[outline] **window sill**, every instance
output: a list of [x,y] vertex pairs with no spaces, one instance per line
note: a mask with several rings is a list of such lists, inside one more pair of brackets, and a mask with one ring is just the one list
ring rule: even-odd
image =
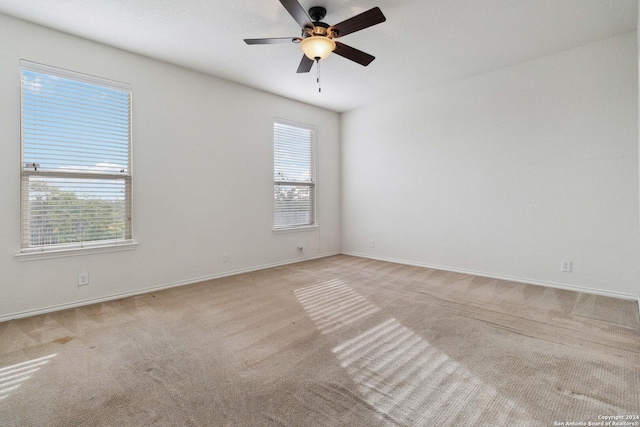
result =
[[274,234],[279,234],[295,232],[309,231],[318,228],[317,224],[313,225],[307,226],[294,227],[286,228],[274,228],[273,231]]
[[122,251],[135,249],[139,243],[132,241],[115,244],[108,244],[85,247],[63,248],[52,249],[52,248],[39,250],[35,249],[15,254],[15,257],[20,261],[28,261],[66,257],[85,255],[100,253]]

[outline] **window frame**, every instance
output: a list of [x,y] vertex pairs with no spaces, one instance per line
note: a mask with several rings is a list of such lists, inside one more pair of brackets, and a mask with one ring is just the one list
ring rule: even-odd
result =
[[[300,231],[317,228],[318,226],[317,210],[318,200],[318,181],[317,177],[318,173],[317,138],[317,127],[313,125],[275,117],[272,124],[273,136],[273,166],[272,170],[273,186],[273,233],[284,233]],[[301,130],[310,132],[311,139],[310,158],[310,181],[291,180],[283,179],[278,180],[275,176],[276,172],[276,125],[288,126]],[[280,225],[276,224],[277,216],[276,189],[279,185],[287,185],[308,187],[313,193],[310,212],[312,219],[310,223],[290,225]]]
[[[91,75],[24,60],[20,60],[20,122],[21,128],[20,141],[20,251],[15,255],[21,260],[41,259],[92,253],[134,249],[138,245],[133,239],[133,196],[132,121],[133,90],[130,84],[120,82]],[[32,170],[26,166],[25,157],[25,71],[43,74],[73,81],[77,83],[93,85],[123,92],[128,95],[127,116],[127,145],[126,154],[127,168],[119,172],[70,172],[62,170],[38,170],[35,166]],[[125,215],[123,236],[100,240],[81,240],[65,243],[33,245],[30,240],[30,230],[28,222],[31,203],[28,202],[31,176],[39,176],[48,179],[76,179],[89,183],[96,181],[90,188],[97,189],[100,181],[105,180],[115,182],[122,181],[124,210]],[[71,154],[68,158],[70,164],[78,164],[78,158]],[[110,148],[100,145],[104,151]],[[73,103],[77,103],[78,99],[72,98]]]

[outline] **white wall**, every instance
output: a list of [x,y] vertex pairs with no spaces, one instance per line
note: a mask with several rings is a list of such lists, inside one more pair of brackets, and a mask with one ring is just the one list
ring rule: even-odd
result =
[[[639,296],[638,123],[638,91],[636,33],[634,32],[437,88],[345,113],[342,118],[342,226],[343,252],[526,281]],[[573,261],[572,273],[560,273],[560,260]],[[369,239],[374,239],[374,248],[369,247]]]
[[[0,242],[0,320],[76,303],[260,267],[340,252],[339,172],[339,118],[337,114],[74,37],[0,15]],[[133,151],[134,237],[140,246],[131,251],[22,262],[14,256],[19,250],[20,105],[19,64],[20,58],[129,83],[133,85]],[[318,217],[319,228],[311,231],[277,234],[272,233],[272,125],[274,117],[317,125],[319,150]],[[90,285],[81,287],[76,286],[79,271],[89,271]],[[305,243],[305,252],[301,255],[296,248],[299,240]],[[227,263],[221,262],[224,250],[231,256]]]

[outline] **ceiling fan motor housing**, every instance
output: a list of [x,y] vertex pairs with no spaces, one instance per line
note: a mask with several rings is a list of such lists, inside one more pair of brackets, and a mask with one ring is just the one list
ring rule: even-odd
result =
[[329,25],[322,22],[314,22],[314,28],[305,28],[305,31],[303,33],[303,37],[320,36],[330,37],[331,36],[335,36],[334,34],[330,34],[330,31],[328,31]]

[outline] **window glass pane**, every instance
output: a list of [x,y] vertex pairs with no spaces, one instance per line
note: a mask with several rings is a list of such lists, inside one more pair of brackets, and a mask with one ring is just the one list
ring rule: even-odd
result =
[[275,224],[280,227],[293,227],[303,225],[310,225],[314,223],[313,213],[314,201],[314,186],[275,185]]
[[276,123],[274,127],[274,180],[279,181],[288,181],[311,182],[313,178],[313,131],[309,129],[297,128],[293,126]]
[[124,179],[112,180],[103,179],[95,180],[30,176],[27,183],[25,222],[29,247],[106,240],[121,240],[127,238],[127,216],[126,197],[128,181]]
[[36,163],[41,171],[119,172],[128,170],[129,144],[129,93],[122,91],[27,70],[23,70],[22,99],[22,121],[23,159],[26,165]]

